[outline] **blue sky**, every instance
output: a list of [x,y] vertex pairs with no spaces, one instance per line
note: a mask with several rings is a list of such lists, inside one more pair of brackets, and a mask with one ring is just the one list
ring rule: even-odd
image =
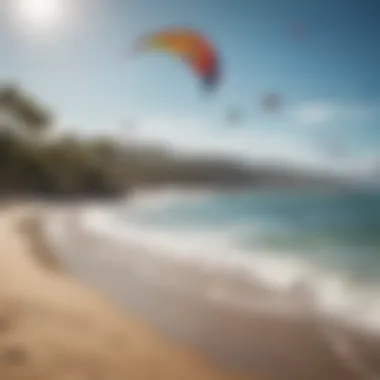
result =
[[[164,141],[185,149],[216,150],[247,154],[260,159],[288,159],[298,162],[331,163],[331,158],[321,150],[321,142],[332,138],[349,147],[350,157],[345,160],[346,166],[359,161],[365,163],[375,158],[380,142],[380,51],[378,47],[380,35],[380,3],[375,0],[302,0],[194,0],[190,2],[169,0],[65,0],[72,12],[60,30],[36,36],[31,27],[15,21],[8,3],[1,8],[0,44],[2,58],[0,65],[1,80],[14,79],[46,101],[58,112],[61,128],[88,133],[119,133],[121,120],[135,120],[140,138]],[[205,98],[200,91],[199,82],[183,64],[168,56],[151,54],[130,59],[128,51],[135,38],[142,33],[173,25],[197,28],[211,38],[220,51],[223,70],[221,85],[215,95]],[[260,97],[267,92],[280,93],[284,100],[284,109],[277,115],[264,115],[260,107]],[[245,115],[244,123],[229,128],[225,126],[224,115],[229,106],[238,106]],[[293,32],[298,24],[306,28],[306,37],[300,40]]]

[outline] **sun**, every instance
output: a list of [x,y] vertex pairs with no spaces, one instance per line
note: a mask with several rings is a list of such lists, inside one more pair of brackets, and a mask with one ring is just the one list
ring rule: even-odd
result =
[[64,7],[68,0],[13,0],[11,3],[11,18],[16,25],[21,28],[27,33],[34,31],[39,32],[50,32],[62,26],[67,16],[67,7]]

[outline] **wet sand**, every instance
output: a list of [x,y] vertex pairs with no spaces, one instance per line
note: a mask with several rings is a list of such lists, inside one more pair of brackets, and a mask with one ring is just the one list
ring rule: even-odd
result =
[[[202,353],[227,369],[232,369],[246,372],[251,379],[260,378],[271,380],[306,380],[335,379],[354,380],[380,378],[380,341],[371,336],[344,327],[340,324],[322,320],[311,314],[295,315],[280,315],[274,312],[262,312],[234,307],[218,300],[217,290],[222,286],[226,289],[233,287],[249,294],[246,282],[220,275],[209,275],[198,269],[155,256],[140,247],[111,241],[84,229],[77,223],[75,214],[69,213],[60,220],[64,227],[65,237],[70,237],[70,244],[62,244],[62,250],[56,250],[57,257],[75,277],[96,288],[118,303],[124,310],[149,323],[170,338]],[[250,293],[252,297],[265,298],[267,293],[259,288]]]
[[242,377],[218,368],[192,351],[184,349],[170,342],[141,321],[124,312],[111,301],[84,285],[68,277],[60,262],[45,243],[39,231],[39,226],[35,218],[36,209],[32,206],[15,206],[0,209],[0,380],[114,380],[123,379],[138,380],[159,379],[166,380],[189,379],[242,379]]

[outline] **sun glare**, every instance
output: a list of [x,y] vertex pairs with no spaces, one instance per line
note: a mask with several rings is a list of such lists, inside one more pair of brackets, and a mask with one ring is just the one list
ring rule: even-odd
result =
[[13,0],[11,3],[11,18],[19,28],[21,28],[27,33],[36,31],[41,32],[51,32],[58,27],[62,26],[68,16],[67,13],[67,7],[65,7],[67,0]]

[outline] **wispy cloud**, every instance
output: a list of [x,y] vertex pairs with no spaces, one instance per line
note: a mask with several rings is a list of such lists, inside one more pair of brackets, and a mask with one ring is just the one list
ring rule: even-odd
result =
[[[330,135],[329,128],[331,128],[331,137],[341,136],[341,132],[334,134],[335,127],[343,126],[350,134],[355,129],[358,134],[362,133],[367,121],[372,120],[380,120],[380,102],[371,104],[367,103],[353,102],[313,101],[315,102],[304,102],[284,110],[278,117],[262,121],[247,120],[243,123],[232,126],[224,125],[201,118],[167,114],[157,115],[141,119],[135,123],[135,129],[131,131],[126,128],[124,133],[120,126],[109,127],[104,130],[105,133],[115,135],[119,140],[124,138],[128,140],[135,138],[140,142],[164,145],[169,148],[188,153],[217,154],[225,154],[261,162],[288,163],[297,166],[349,173],[370,173],[377,158],[368,150],[364,151],[362,155],[345,155],[335,158],[329,156],[327,147],[323,147],[320,141],[316,141],[312,138],[313,134],[308,134],[306,126],[326,127],[326,138]],[[342,134],[342,145],[346,142]],[[348,124],[356,128],[346,128]],[[363,157],[371,155],[370,159]]]
[[290,114],[296,124],[313,126],[314,125],[326,125],[335,122],[346,122],[348,121],[361,124],[375,117],[380,117],[380,101],[370,102],[348,101],[347,102],[327,100],[320,100],[316,101],[303,102],[290,109]]
[[323,124],[332,121],[337,114],[338,110],[335,104],[324,102],[305,102],[294,108],[292,114],[295,122],[302,125],[308,125]]
[[[343,172],[355,172],[366,173],[374,165],[367,160],[363,160],[362,157],[348,155],[332,159],[321,145],[302,134],[297,133],[302,126],[309,125],[320,125],[333,126],[333,123],[343,123],[347,121],[357,121],[357,125],[361,126],[364,121],[377,115],[380,116],[380,106],[373,104],[326,102],[319,102],[302,103],[298,106],[285,112],[283,122],[271,126],[247,121],[246,124],[223,128],[219,125],[212,125],[208,121],[197,118],[183,118],[163,115],[159,117],[148,118],[141,123],[138,134],[140,140],[154,142],[163,143],[170,147],[189,152],[216,154],[222,153],[259,161],[284,162],[298,166]],[[362,131],[358,127],[358,133]]]
[[320,161],[317,150],[311,143],[289,135],[284,132],[264,128],[260,125],[247,124],[241,127],[231,128],[222,128],[218,126],[212,126],[201,119],[185,119],[170,117],[163,117],[149,119],[143,122],[139,128],[138,139],[144,141],[162,143],[170,147],[187,152],[214,154],[225,154],[263,161],[275,161],[300,162],[312,164]]

